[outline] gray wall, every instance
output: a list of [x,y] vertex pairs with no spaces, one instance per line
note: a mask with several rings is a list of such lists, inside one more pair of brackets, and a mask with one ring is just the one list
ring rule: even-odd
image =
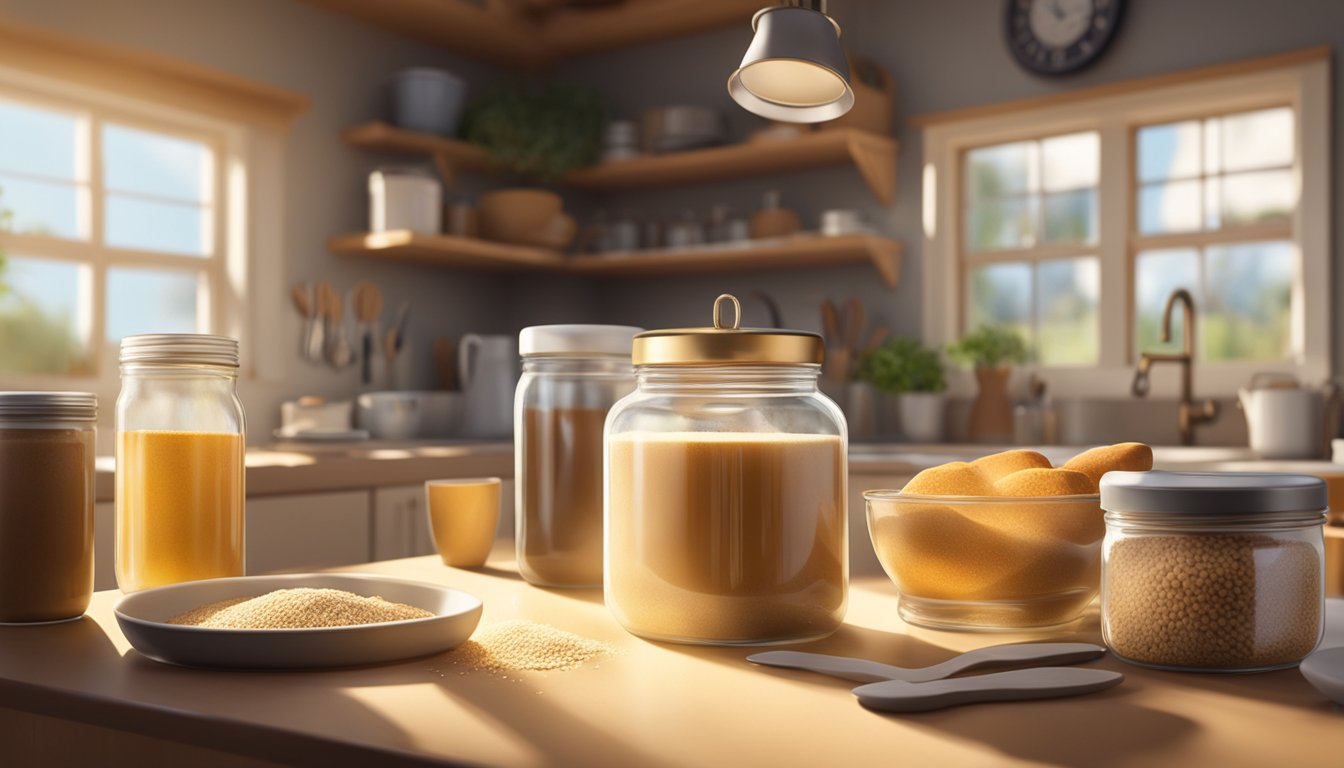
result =
[[[901,286],[889,292],[867,267],[822,268],[778,273],[648,281],[608,281],[601,286],[603,318],[651,326],[706,321],[709,302],[722,290],[766,289],[782,301],[787,323],[814,330],[819,324],[817,305],[824,297],[862,296],[875,319],[904,334],[920,333],[922,267],[920,232],[920,133],[906,121],[917,114],[998,102],[1324,44],[1344,48],[1344,2],[1329,0],[1129,0],[1125,18],[1115,43],[1098,63],[1078,75],[1048,80],[1021,71],[1006,49],[1001,30],[1003,3],[996,0],[832,0],[831,8],[844,29],[848,50],[879,61],[896,79],[899,187],[895,204],[886,208],[875,202],[853,170],[822,170],[721,185],[629,194],[605,200],[606,207],[671,218],[688,206],[704,211],[712,201],[726,201],[741,211],[754,210],[760,191],[773,187],[784,189],[786,202],[800,210],[806,226],[815,226],[817,213],[829,207],[858,207],[907,246]],[[642,107],[679,102],[716,104],[732,117],[739,136],[749,130],[753,121],[727,98],[724,83],[750,39],[750,29],[745,25],[638,49],[593,57],[564,66],[561,76],[597,86],[608,96],[618,115],[635,116]],[[1341,307],[1335,306],[1335,364],[1344,359]],[[1335,80],[1334,113],[1344,106],[1344,79]],[[1344,270],[1336,266],[1333,276],[1336,296],[1344,296]],[[1336,177],[1344,167],[1344,153],[1335,154]],[[1344,215],[1333,233],[1337,244],[1344,233]]]

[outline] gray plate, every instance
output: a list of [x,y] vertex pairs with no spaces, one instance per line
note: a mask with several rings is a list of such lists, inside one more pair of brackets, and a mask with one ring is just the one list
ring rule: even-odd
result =
[[[114,609],[118,624],[134,648],[145,656],[166,663],[195,667],[248,669],[287,669],[333,667],[381,663],[423,656],[453,649],[468,639],[477,626],[483,608],[480,600],[472,595],[433,584],[365,574],[294,574],[202,580],[151,589],[125,596]],[[437,614],[430,618],[347,627],[285,630],[210,629],[167,624],[167,619],[202,605],[235,597],[260,595],[280,588],[334,588],[365,596],[380,596],[390,601],[417,606]]]

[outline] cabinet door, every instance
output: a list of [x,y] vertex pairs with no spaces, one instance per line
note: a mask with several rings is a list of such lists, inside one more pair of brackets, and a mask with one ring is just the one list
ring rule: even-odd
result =
[[431,554],[435,552],[428,525],[424,486],[419,484],[375,489],[373,494],[372,531],[372,559],[377,561]]
[[248,498],[246,522],[246,548],[247,570],[249,574],[300,570],[366,562],[370,560],[370,520],[369,493],[365,491],[345,492]]
[[94,588],[98,591],[114,589],[117,587],[115,573],[115,505],[113,501],[95,503],[95,558],[94,562],[95,584]]

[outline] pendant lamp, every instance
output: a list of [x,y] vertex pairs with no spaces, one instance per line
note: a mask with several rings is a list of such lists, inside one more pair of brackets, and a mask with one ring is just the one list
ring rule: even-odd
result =
[[812,123],[834,119],[848,112],[854,102],[848,63],[840,42],[840,27],[826,12],[826,0],[789,0],[783,3],[757,11],[753,19],[754,37],[739,67],[728,79],[729,94],[744,109],[768,119],[787,122]]

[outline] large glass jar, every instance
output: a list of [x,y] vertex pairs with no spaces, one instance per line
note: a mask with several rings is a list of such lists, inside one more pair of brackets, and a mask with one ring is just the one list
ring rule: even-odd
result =
[[1248,672],[1294,666],[1316,648],[1324,629],[1324,527],[1328,495],[1324,481],[1312,476],[1260,473],[1110,472],[1101,479],[1101,500],[1106,522],[1102,570],[1102,629],[1106,642],[1115,654],[1132,663],[1166,669],[1211,672]]
[[238,342],[228,337],[188,334],[158,334],[126,337],[121,344],[122,387],[116,409],[116,571],[119,588],[127,592],[184,581],[244,575],[244,414],[236,393]]
[[549,325],[524,328],[518,340],[524,368],[515,397],[515,490],[517,559],[520,572],[529,583],[550,587],[601,587],[603,560],[603,430],[609,407],[634,389],[634,377],[630,358],[632,338],[643,329],[625,326],[587,325]]
[[45,623],[72,620],[85,614],[93,590],[94,528],[94,474],[96,399],[93,394],[78,392],[0,392],[0,624]]
[[605,596],[608,607],[628,631],[650,639],[700,644],[758,644],[795,642],[827,636],[842,623],[846,605],[848,572],[846,495],[848,438],[842,411],[816,388],[824,346],[816,333],[739,328],[740,314],[727,325],[720,311],[729,302],[739,314],[738,300],[726,294],[714,302],[714,327],[652,331],[635,336],[633,353],[638,389],[613,407],[606,424],[606,551]]

